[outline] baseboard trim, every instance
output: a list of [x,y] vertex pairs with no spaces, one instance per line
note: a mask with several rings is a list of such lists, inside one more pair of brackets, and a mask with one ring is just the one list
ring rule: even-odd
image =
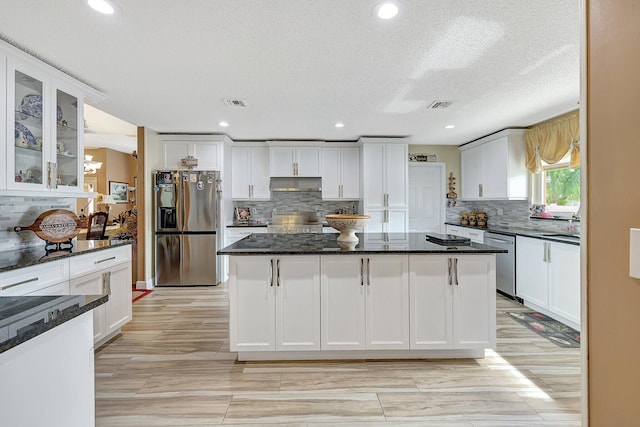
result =
[[238,361],[280,361],[285,360],[289,361],[296,360],[300,361],[307,360],[359,360],[368,359],[372,360],[399,359],[429,359],[470,358],[477,359],[485,357],[485,349],[468,349],[466,350],[381,350],[325,351],[290,351],[280,352],[274,351],[238,352]]

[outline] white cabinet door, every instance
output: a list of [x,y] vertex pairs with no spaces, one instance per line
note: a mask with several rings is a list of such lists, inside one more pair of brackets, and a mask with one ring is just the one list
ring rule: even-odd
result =
[[270,155],[270,176],[275,177],[283,177],[294,176],[295,172],[294,168],[295,158],[295,147],[269,147]]
[[198,165],[197,169],[202,170],[222,170],[220,150],[220,144],[213,142],[194,142],[190,148],[191,152],[189,153],[198,159]]
[[471,255],[465,256],[453,257],[454,280],[452,285],[453,295],[453,340],[455,348],[463,348],[467,349],[478,348],[495,348],[496,342],[496,327],[495,320],[496,302],[495,295],[496,291],[495,274],[495,255]]
[[366,349],[409,349],[409,294],[408,271],[408,255],[382,255],[367,257],[366,264],[367,277],[365,282],[366,302]]
[[[70,295],[99,295],[104,293],[105,291],[103,271],[101,270],[96,272],[76,278],[70,279]],[[93,309],[93,333],[94,343],[102,340],[105,336],[105,304]]]
[[481,188],[483,171],[482,155],[481,146],[476,147],[461,151],[461,199],[477,199],[481,198]]
[[270,182],[269,167],[269,147],[251,147],[250,152],[250,163],[249,167],[251,178],[252,192],[251,196],[255,199],[270,199],[270,191],[269,186]]
[[527,302],[534,304],[540,308],[547,309],[549,306],[548,283],[548,269],[546,261],[545,248],[545,240],[517,236],[516,241],[516,292],[518,297],[522,298]]
[[386,184],[386,190],[388,201],[387,207],[399,207],[408,208],[408,187],[407,183],[408,175],[408,146],[405,144],[385,144],[385,155],[384,172]]
[[232,199],[249,199],[250,197],[251,176],[250,147],[233,146],[231,150],[232,164]]
[[322,174],[322,199],[338,199],[341,197],[340,186],[342,183],[341,171],[342,173],[341,160],[341,147],[324,147],[322,150],[322,165],[323,169]]
[[406,234],[408,227],[408,209],[388,209],[388,215],[387,213],[388,220],[386,226],[386,232],[391,233],[399,233]]
[[58,283],[36,291],[29,293],[25,295],[32,296],[44,296],[65,295],[69,295],[69,281],[63,281],[65,282]]
[[410,273],[410,329],[411,333],[410,344],[411,349],[453,349],[452,283],[449,283],[449,257],[434,255],[423,256],[419,255],[409,255]]
[[[0,120],[7,117],[7,92],[6,88],[7,76],[7,57],[0,52],[0,116]],[[7,189],[7,179],[13,180],[14,178],[9,171],[9,166],[5,163],[4,165],[5,173],[0,172],[0,189]],[[8,148],[5,148],[5,144],[0,144],[0,153],[3,153],[8,159],[12,158],[8,154]],[[7,134],[14,132],[14,138],[15,134],[14,129],[9,126],[6,130]],[[13,141],[5,135],[0,136],[7,141]],[[11,123],[9,119],[7,123]]]
[[358,147],[341,147],[340,171],[342,190],[342,199],[359,199],[360,195],[360,151]]
[[575,245],[552,242],[549,242],[550,246],[549,255],[549,310],[579,326],[580,323],[580,247]]
[[362,152],[361,156],[362,160],[363,180],[363,198],[365,205],[365,213],[368,213],[369,208],[384,207],[386,189],[384,173],[384,144],[364,144],[362,147]]
[[336,255],[338,256],[321,256],[321,349],[326,350],[364,350],[366,345],[365,316],[364,257]]
[[163,162],[164,168],[171,169],[179,169],[184,168],[181,163],[181,159],[184,158],[190,154],[190,143],[185,141],[163,141]]
[[299,350],[320,350],[320,256],[305,255],[307,256],[283,256],[275,259],[276,303],[275,317],[276,331],[276,351]]
[[231,351],[275,351],[275,299],[276,287],[273,281],[273,275],[272,258],[264,256],[232,256],[229,263],[230,267],[229,291],[230,311],[230,345]]
[[108,301],[105,305],[105,334],[107,335],[119,329],[132,319],[132,297],[131,262],[126,262],[113,267],[108,270],[109,275],[108,278],[109,282],[107,288],[110,292]]
[[320,147],[297,147],[296,150],[297,176],[308,177],[321,177],[321,162]]
[[507,198],[509,190],[508,185],[508,155],[509,149],[506,136],[482,145],[483,171],[483,190],[482,197],[486,199]]
[[385,209],[369,209],[364,213],[370,216],[370,219],[367,223],[365,227],[365,233],[384,233],[386,229],[385,215]]

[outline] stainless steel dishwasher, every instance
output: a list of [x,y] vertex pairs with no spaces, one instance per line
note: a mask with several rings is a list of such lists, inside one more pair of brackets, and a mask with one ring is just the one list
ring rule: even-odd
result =
[[486,232],[484,238],[484,244],[496,247],[503,249],[508,250],[508,253],[500,253],[496,254],[496,287],[499,292],[511,298],[516,299],[515,259],[516,253],[516,236],[500,234],[491,232]]

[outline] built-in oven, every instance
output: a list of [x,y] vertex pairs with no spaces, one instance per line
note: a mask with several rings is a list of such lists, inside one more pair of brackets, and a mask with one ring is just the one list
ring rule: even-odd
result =
[[484,239],[484,243],[487,245],[507,250],[507,253],[500,253],[496,254],[496,286],[499,293],[514,299],[518,299],[516,296],[516,272],[515,267],[516,245],[516,237],[512,235],[502,234],[491,232],[485,232]]

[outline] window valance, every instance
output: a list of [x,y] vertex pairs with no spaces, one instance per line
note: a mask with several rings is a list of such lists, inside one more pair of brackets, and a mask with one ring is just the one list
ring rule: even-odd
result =
[[532,172],[539,173],[542,169],[542,160],[549,164],[555,164],[570,152],[570,167],[574,168],[580,166],[579,125],[579,117],[577,112],[569,115],[529,129],[525,132],[526,148],[526,168]]

